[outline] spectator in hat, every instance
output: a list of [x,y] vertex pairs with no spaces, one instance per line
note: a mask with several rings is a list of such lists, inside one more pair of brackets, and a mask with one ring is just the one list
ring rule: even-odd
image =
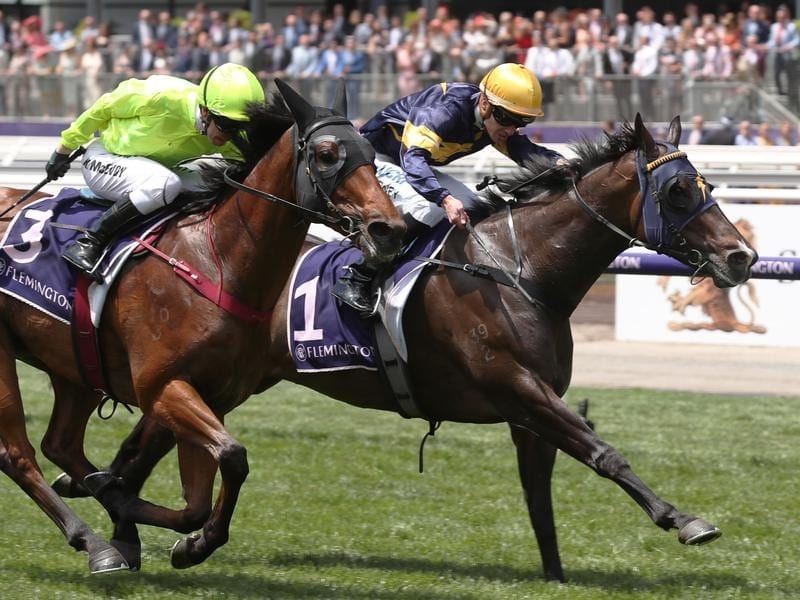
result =
[[22,28],[21,38],[22,42],[32,49],[41,46],[49,46],[48,41],[41,29],[42,22],[40,17],[37,15],[33,15],[23,20],[21,24]]
[[48,45],[37,46],[32,49],[32,59],[28,72],[31,77],[31,82],[34,95],[38,95],[41,115],[45,117],[57,114],[60,103],[58,96],[58,83],[53,76],[53,68],[51,64],[52,47]]
[[63,108],[64,116],[71,119],[76,117],[81,106],[79,94],[80,86],[79,80],[80,74],[80,60],[76,51],[77,45],[75,38],[73,37],[63,42],[54,70],[55,74],[59,76],[61,87],[61,100],[63,104]]

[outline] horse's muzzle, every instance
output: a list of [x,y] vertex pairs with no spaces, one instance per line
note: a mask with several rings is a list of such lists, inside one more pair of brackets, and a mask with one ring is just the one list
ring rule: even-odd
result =
[[358,243],[369,265],[380,265],[391,261],[401,249],[406,227],[402,221],[390,222],[383,220],[376,220],[360,226],[361,235]]
[[750,278],[752,265],[757,261],[758,255],[756,251],[748,247],[731,251],[722,257],[724,261],[724,265],[719,265],[715,263],[711,270],[715,285],[720,288],[727,287],[732,287],[742,284]]

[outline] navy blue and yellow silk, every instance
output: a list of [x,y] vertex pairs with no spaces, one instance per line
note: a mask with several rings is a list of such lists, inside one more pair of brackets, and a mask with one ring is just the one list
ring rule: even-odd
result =
[[[477,85],[465,83],[442,83],[405,97],[386,107],[363,125],[360,131],[370,142],[378,153],[386,155],[403,168],[407,179],[417,192],[430,201],[440,205],[449,192],[440,183],[430,166],[441,166],[478,151],[492,143],[478,110],[479,89]],[[509,137],[506,144],[494,144],[497,149],[519,164],[534,155],[550,156],[554,162],[562,156],[558,153],[535,144],[524,134],[519,132]]]

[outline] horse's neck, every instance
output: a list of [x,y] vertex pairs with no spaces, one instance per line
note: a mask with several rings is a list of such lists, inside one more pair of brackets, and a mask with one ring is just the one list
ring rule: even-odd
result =
[[[590,216],[580,205],[572,190],[544,206],[526,206],[514,211],[514,228],[519,242],[524,275],[546,289],[552,290],[555,297],[562,299],[574,308],[617,255],[627,246],[625,239]],[[635,225],[631,220],[633,212],[631,208],[638,195],[639,186],[635,174],[630,179],[618,170],[620,165],[608,164],[595,170],[578,184],[579,191],[584,200],[601,215],[626,232],[630,232]],[[499,234],[507,240],[507,257],[514,257],[506,219],[496,219]]]
[[[212,238],[215,250],[222,259],[225,283],[243,300],[256,304],[271,307],[289,276],[305,236],[308,226],[291,207],[260,198],[243,191],[237,191],[221,204],[213,216]],[[295,150],[290,130],[261,158],[244,182],[248,186],[294,203]]]

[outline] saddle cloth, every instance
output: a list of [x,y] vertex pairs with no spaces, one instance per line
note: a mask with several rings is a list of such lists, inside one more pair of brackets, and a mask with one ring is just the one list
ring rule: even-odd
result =
[[[362,318],[357,311],[337,300],[331,293],[332,288],[344,268],[357,260],[362,253],[347,240],[337,240],[318,245],[306,252],[299,260],[292,275],[290,286],[291,294],[287,319],[287,340],[298,372],[320,372],[361,368],[371,370],[377,370],[377,360],[371,320]],[[382,298],[379,314],[401,358],[407,360],[407,352],[402,325],[402,314],[407,299],[426,263],[416,259],[437,255],[453,227],[446,221],[415,240],[396,263],[392,275],[383,283]]]
[[[76,273],[61,256],[65,249],[83,229],[91,228],[106,208],[94,204],[82,202],[77,188],[64,188],[56,196],[40,199],[27,205],[15,215],[0,243],[0,292],[10,295],[67,324],[71,322],[74,301]],[[104,282],[90,284],[89,291],[92,323],[98,327],[103,304],[112,283],[126,260],[138,245],[130,234],[112,243],[102,260],[99,271],[104,277]],[[146,235],[174,214],[159,214],[155,219],[143,224],[140,237]]]

